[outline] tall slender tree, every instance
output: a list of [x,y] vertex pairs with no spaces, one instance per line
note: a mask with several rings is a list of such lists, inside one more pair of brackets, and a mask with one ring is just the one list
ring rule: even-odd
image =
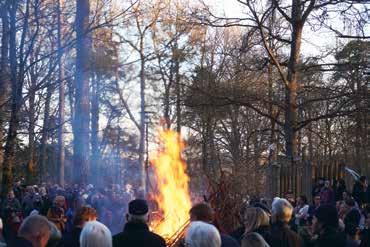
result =
[[76,63],[75,86],[75,111],[73,123],[73,131],[74,141],[73,145],[74,165],[74,182],[87,182],[89,163],[89,138],[90,108],[90,102],[89,93],[90,89],[89,76],[89,62],[91,46],[91,41],[89,31],[89,21],[90,5],[89,0],[76,0],[76,35],[77,39],[76,44]]

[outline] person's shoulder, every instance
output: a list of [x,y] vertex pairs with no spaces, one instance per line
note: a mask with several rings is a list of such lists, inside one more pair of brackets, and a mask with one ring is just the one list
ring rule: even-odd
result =
[[234,238],[229,235],[225,234],[221,234],[221,241],[222,245],[220,246],[225,247],[239,247],[239,244]]
[[153,232],[149,231],[148,233],[151,238],[159,244],[161,245],[159,246],[166,246],[166,242],[164,238],[157,234]]

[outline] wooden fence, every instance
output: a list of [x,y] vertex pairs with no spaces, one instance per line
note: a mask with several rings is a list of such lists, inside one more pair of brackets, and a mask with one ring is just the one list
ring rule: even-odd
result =
[[303,194],[305,194],[310,201],[312,188],[315,183],[319,178],[323,177],[332,181],[340,179],[345,179],[348,185],[354,181],[350,177],[346,176],[343,162],[336,161],[324,162],[318,162],[314,163],[309,161],[297,161],[293,163],[289,160],[279,157],[278,161],[274,162],[270,165],[267,173],[268,189],[268,195],[272,198],[276,196],[284,196],[285,192],[291,191],[296,196]]

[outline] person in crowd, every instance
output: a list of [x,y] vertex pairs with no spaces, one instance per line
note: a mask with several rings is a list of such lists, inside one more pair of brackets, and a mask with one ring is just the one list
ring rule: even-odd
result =
[[334,190],[335,196],[335,201],[339,201],[343,200],[343,192],[346,191],[346,185],[344,179],[338,179],[336,182]]
[[[217,229],[217,224],[215,224],[215,215],[214,211],[209,204],[205,203],[198,203],[193,206],[190,210],[189,215],[190,213],[190,220],[193,221],[200,221],[208,223],[216,226]],[[218,229],[220,233],[221,239],[221,246],[224,247],[238,247],[239,245],[237,241],[235,239],[228,235],[221,233],[220,229]]]
[[266,213],[265,211],[260,208],[254,207],[249,207],[251,208],[247,208],[244,216],[245,234],[255,232],[261,235],[267,243],[271,243],[271,238],[269,226],[269,217]]
[[344,233],[339,230],[339,226],[338,222],[339,220],[337,211],[334,205],[326,204],[320,206],[316,211],[314,217],[313,216],[312,229],[313,233],[318,235],[317,239],[315,242],[315,247],[325,247],[329,246],[344,247],[346,246],[346,238]]
[[360,247],[366,247],[370,246],[370,205],[369,205],[367,206],[366,206],[363,212],[363,213],[365,217],[365,224],[364,228],[361,233],[361,240]]
[[2,206],[2,216],[4,217],[4,221],[5,225],[4,234],[7,240],[13,240],[16,236],[21,223],[23,219],[22,210],[21,205],[18,199],[16,198],[13,190],[10,190],[7,195],[7,197]]
[[26,218],[22,223],[20,227],[18,233],[18,237],[10,245],[10,247],[46,247],[50,237],[51,231],[49,223],[46,217],[38,215],[34,215]]
[[194,247],[221,247],[221,238],[219,232],[216,227],[210,224],[200,221],[194,221],[190,223],[190,224],[185,236],[185,246]]
[[6,247],[5,238],[4,240],[3,233],[3,223],[1,217],[0,219],[0,247]]
[[335,205],[335,197],[334,192],[330,185],[330,181],[328,180],[326,180],[323,187],[320,192],[321,204],[331,204]]
[[321,204],[321,199],[319,195],[316,195],[313,199],[313,204],[309,206],[308,213],[309,217],[313,217],[313,216],[315,212]]
[[286,192],[284,197],[294,208],[296,205],[295,197],[293,191],[290,190]]
[[368,181],[366,176],[361,176],[359,180],[355,182],[353,187],[352,194],[353,198],[354,198],[360,207],[368,201],[367,194]]
[[344,223],[345,225],[349,225],[350,224],[356,226],[354,227],[358,227],[361,219],[361,214],[359,210],[356,206],[355,204],[355,200],[351,198],[344,200],[345,215],[344,218]]
[[351,222],[345,224],[346,244],[346,247],[358,247],[360,244],[360,232],[358,226],[357,226]]
[[49,239],[46,247],[62,247],[61,243],[62,235],[60,231],[58,229],[53,223],[49,221],[49,225],[51,230],[50,233],[50,237]]
[[65,215],[65,200],[64,196],[56,196],[54,200],[53,205],[49,210],[47,214],[47,218],[56,225],[60,232],[63,233],[64,233],[65,229],[65,224],[67,220],[66,216]]
[[151,247],[165,247],[166,243],[164,239],[160,236],[150,231],[147,224],[149,220],[149,211],[148,206],[146,201],[141,199],[135,199],[130,202],[128,206],[128,213],[126,214],[126,218],[127,222],[124,227],[123,232],[118,234],[113,237],[113,247]]
[[323,178],[319,178],[316,185],[313,187],[312,192],[312,198],[314,198],[319,195],[320,195],[321,190],[324,186],[324,180]]
[[256,232],[249,232],[251,233],[246,233],[243,237],[242,241],[241,242],[241,247],[270,247],[270,246],[264,239],[261,235]]
[[304,224],[307,219],[309,215],[308,216],[309,207],[307,197],[303,195],[302,195],[297,198],[297,205],[294,209],[295,221],[296,226],[300,226]]
[[82,207],[78,209],[74,217],[72,230],[64,235],[62,239],[62,245],[66,247],[77,247],[81,246],[79,241],[81,232],[84,226],[87,222],[94,221],[97,219],[97,213],[95,209],[89,206],[82,206]]
[[85,225],[82,230],[80,237],[80,246],[83,247],[112,247],[112,236],[110,230],[103,224],[97,221],[90,221],[85,224]]
[[272,213],[271,222],[272,220],[271,229],[271,241],[270,245],[273,247],[297,247],[302,246],[302,242],[299,236],[289,228],[288,224],[292,217],[293,211],[293,206],[285,199],[279,198],[275,198],[272,204]]

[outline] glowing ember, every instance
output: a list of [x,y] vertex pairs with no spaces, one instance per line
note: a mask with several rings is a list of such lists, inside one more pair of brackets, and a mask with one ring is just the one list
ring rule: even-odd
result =
[[181,153],[184,148],[184,144],[181,139],[178,133],[170,130],[160,130],[159,133],[160,148],[150,161],[152,165],[157,179],[157,184],[158,194],[153,196],[158,205],[163,216],[162,219],[155,219],[151,225],[156,233],[168,239],[170,238],[182,228],[189,218],[189,211],[191,207],[191,203],[188,186],[189,178],[185,171],[186,167],[186,163],[181,159]]

